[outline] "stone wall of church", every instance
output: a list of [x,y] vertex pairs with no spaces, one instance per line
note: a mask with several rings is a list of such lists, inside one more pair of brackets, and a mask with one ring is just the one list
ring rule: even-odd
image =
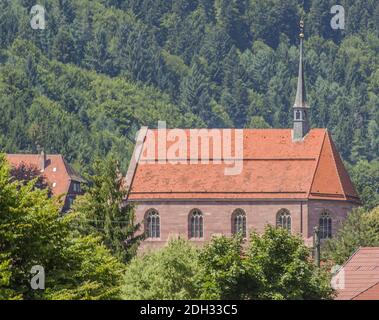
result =
[[154,209],[159,212],[160,220],[160,239],[146,239],[141,246],[142,250],[158,248],[165,244],[170,237],[175,237],[180,236],[189,240],[189,213],[195,208],[202,211],[204,219],[204,235],[202,239],[190,239],[190,241],[196,244],[201,244],[211,239],[212,235],[222,234],[231,235],[232,231],[232,214],[235,209],[241,209],[245,211],[246,215],[246,219],[247,231],[254,230],[261,233],[267,224],[275,225],[278,211],[284,208],[288,210],[291,214],[292,224],[292,233],[304,234],[308,234],[308,209],[307,202],[295,201],[281,201],[263,201],[259,202],[255,201],[246,202],[240,201],[233,202],[229,201],[173,201],[139,202],[136,208],[136,217],[138,222],[142,222],[148,209]]
[[[313,231],[314,227],[319,225],[319,219],[321,214],[326,210],[330,215],[332,219],[332,230],[333,235],[355,205],[347,202],[338,201],[310,200],[308,201],[237,201],[233,202],[229,201],[166,201],[140,202],[136,207],[136,219],[139,223],[143,221],[146,213],[149,209],[154,209],[158,211],[160,218],[160,238],[156,239],[146,239],[141,246],[142,250],[158,248],[162,246],[172,237],[176,237],[180,236],[194,243],[200,245],[211,239],[212,235],[222,234],[227,235],[232,235],[232,214],[235,209],[242,209],[246,214],[246,219],[247,233],[253,229],[259,233],[263,232],[264,228],[267,224],[275,225],[278,211],[282,209],[287,209],[291,213],[292,225],[292,233],[302,234],[304,240],[307,245],[312,245],[313,241]],[[202,212],[204,220],[203,235],[203,239],[190,239],[188,230],[189,226],[189,214],[194,209],[198,209]],[[145,226],[142,223],[142,231]]]
[[335,235],[342,222],[346,219],[347,216],[356,205],[352,203],[344,201],[336,201],[314,200],[309,200],[308,205],[309,209],[309,213],[307,231],[305,238],[306,243],[310,245],[313,243],[313,231],[314,227],[318,226],[320,217],[323,212],[327,211],[332,219],[332,234]]

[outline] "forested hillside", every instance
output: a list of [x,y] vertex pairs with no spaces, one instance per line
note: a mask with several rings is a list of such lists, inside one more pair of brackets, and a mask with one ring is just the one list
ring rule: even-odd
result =
[[30,8],[36,4],[35,0],[1,0],[0,5],[0,149],[6,152],[35,152],[38,143],[49,152],[60,152],[79,169],[86,170],[95,158],[114,152],[126,167],[137,128],[142,125],[157,126],[157,120],[166,120],[169,126],[202,127],[281,128],[292,126],[292,107],[295,95],[298,59],[298,23],[302,15],[305,19],[305,66],[308,101],[311,107],[311,122],[313,127],[325,127],[329,129],[367,205],[371,207],[379,201],[379,4],[376,0],[340,0],[346,11],[346,30],[332,30],[330,8],[337,3],[330,0],[127,0],[42,0],[37,2],[46,8],[46,29],[33,31],[30,26]]

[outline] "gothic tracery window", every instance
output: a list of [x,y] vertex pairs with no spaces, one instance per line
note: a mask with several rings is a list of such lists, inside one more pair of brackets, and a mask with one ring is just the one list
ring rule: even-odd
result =
[[146,229],[145,227],[146,233],[148,238],[159,238],[160,236],[160,219],[158,211],[154,209],[149,209],[146,215]]
[[189,234],[190,238],[203,238],[203,215],[201,211],[197,209],[193,209],[190,213],[189,218]]
[[232,233],[234,234],[241,233],[243,237],[246,237],[246,216],[245,212],[241,209],[237,209],[233,212],[232,217]]
[[331,218],[329,213],[325,211],[320,215],[319,224],[320,238],[323,239],[327,239],[332,237],[332,218]]
[[281,209],[277,214],[276,226],[279,227],[280,227],[288,231],[289,232],[291,232],[291,216],[290,212],[286,209]]

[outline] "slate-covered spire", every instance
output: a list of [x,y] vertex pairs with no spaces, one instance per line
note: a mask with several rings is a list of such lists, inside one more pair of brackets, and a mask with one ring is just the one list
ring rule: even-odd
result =
[[309,132],[308,109],[309,108],[306,102],[306,94],[304,74],[303,49],[304,31],[304,23],[301,19],[300,24],[300,49],[299,68],[297,90],[296,97],[294,105],[294,115],[293,138],[295,140],[299,140],[303,139],[305,135]]
[[294,106],[298,108],[307,107],[306,104],[306,91],[304,77],[303,55],[303,41],[304,37],[303,28],[303,23],[301,20],[300,25],[301,29],[300,38],[300,50],[299,67],[298,78],[297,91],[296,98]]

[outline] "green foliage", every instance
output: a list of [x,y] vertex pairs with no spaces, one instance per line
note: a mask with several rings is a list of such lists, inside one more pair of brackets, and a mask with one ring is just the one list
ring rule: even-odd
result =
[[124,203],[128,191],[124,187],[124,180],[118,166],[118,162],[111,157],[109,157],[104,161],[97,160],[94,164],[94,174],[87,178],[91,185],[83,196],[78,197],[73,207],[73,211],[79,214],[79,221],[81,230],[89,234],[98,234],[104,243],[119,260],[126,262],[130,260],[136,253],[139,241],[143,239],[142,235],[135,235],[141,225],[135,223],[134,211],[131,206]]
[[211,112],[209,92],[209,85],[204,69],[204,67],[201,61],[196,61],[187,76],[183,81],[180,90],[181,93],[180,98],[182,102],[182,108],[185,112],[190,113],[192,109],[192,111],[203,119],[209,119],[211,122]]
[[245,271],[243,267],[241,258],[242,250],[241,246],[242,240],[240,237],[229,238],[224,236],[220,237],[214,237],[211,242],[204,247],[199,256],[199,261],[203,271],[199,275],[198,283],[199,283],[201,295],[200,296],[201,299],[219,299],[223,300],[230,299],[239,299],[241,296],[241,292],[243,289],[243,283],[241,283]]
[[11,266],[12,262],[11,259],[7,259],[7,258],[6,254],[1,253],[0,256],[0,300],[18,300],[22,298],[22,296],[17,294],[14,290],[10,288],[10,280],[12,276]]
[[355,185],[359,194],[364,205],[365,209],[369,210],[379,205],[379,161],[375,160],[370,162],[366,160],[361,160],[354,166],[350,166],[350,172],[351,178]]
[[368,247],[379,246],[379,207],[377,207],[369,212],[366,211],[362,208],[356,209],[351,213],[348,216],[339,229],[335,238],[328,240],[325,244],[323,255],[325,260],[330,260],[338,264],[342,264],[360,247]]
[[304,244],[302,239],[297,236],[293,236],[284,229],[267,226],[264,233],[260,235],[252,233],[248,250],[244,263],[246,271],[246,282],[248,289],[246,292],[246,298],[255,299],[273,299],[277,300],[288,299],[329,299],[332,295],[332,290],[330,287],[330,278],[327,272],[322,270],[317,269],[310,258],[310,251]]
[[[27,299],[110,299],[119,297],[120,281],[124,266],[100,243],[99,239],[91,235],[83,236],[73,229],[73,221],[77,215],[72,214],[61,217],[58,207],[53,201],[47,197],[47,191],[34,188],[34,179],[26,184],[17,181],[11,182],[9,169],[4,156],[0,154],[0,297],[4,299],[22,298]],[[46,280],[44,291],[31,289],[30,284],[31,275],[30,270],[33,265],[40,265],[44,267]]]
[[267,123],[263,118],[264,117],[258,116],[253,116],[251,119],[250,124],[249,122],[248,128],[261,129],[263,129],[270,128],[270,127]]
[[328,299],[332,297],[333,291],[330,286],[330,277],[327,271],[316,268],[310,258],[310,252],[299,237],[293,236],[284,230],[271,227],[267,227],[263,235],[252,234],[250,242],[246,248],[240,237],[229,238],[224,236],[214,237],[205,247],[197,249],[187,242],[181,239],[172,241],[165,247],[160,250],[138,256],[128,265],[124,281],[124,298],[129,299],[277,299]]
[[197,288],[195,278],[200,269],[198,259],[198,253],[196,249],[182,239],[171,240],[166,247],[153,252],[144,254],[133,259],[127,268],[124,280],[123,293],[123,299],[155,299],[159,300],[170,299],[186,300],[198,297]]

